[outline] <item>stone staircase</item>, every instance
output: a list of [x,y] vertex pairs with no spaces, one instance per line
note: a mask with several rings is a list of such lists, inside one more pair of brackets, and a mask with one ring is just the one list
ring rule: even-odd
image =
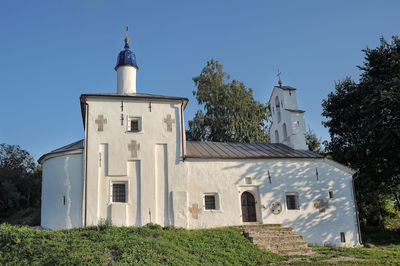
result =
[[298,235],[291,227],[284,227],[280,224],[258,224],[256,225],[244,225],[243,227],[245,236],[261,248],[282,255],[307,255],[312,254],[312,250],[308,247],[308,243],[304,241],[302,236]]

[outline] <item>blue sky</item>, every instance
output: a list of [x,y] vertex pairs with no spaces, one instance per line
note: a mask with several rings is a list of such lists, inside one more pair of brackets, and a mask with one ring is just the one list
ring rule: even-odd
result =
[[137,87],[137,92],[188,97],[190,101],[185,113],[186,124],[199,107],[191,92],[195,88],[192,80],[212,57],[224,65],[224,70],[254,90],[255,99],[263,102],[267,101],[274,85],[277,85],[276,70],[281,69],[283,84],[297,88],[299,108],[305,110],[306,123],[323,139],[329,139],[328,130],[322,126],[321,103],[334,88],[334,82],[348,76],[358,81],[359,72],[356,66],[363,63],[362,49],[367,47],[374,48],[379,44],[379,37],[383,35],[387,39],[399,34],[400,16],[400,1],[241,1],[227,0],[177,1],[117,1],[95,0],[67,1],[6,1],[0,1],[0,143],[17,144],[28,151],[37,159],[44,153],[84,137],[78,97],[83,93],[116,92],[116,74],[114,68],[118,52],[123,49],[125,25],[129,23],[131,44],[136,54],[139,67]]

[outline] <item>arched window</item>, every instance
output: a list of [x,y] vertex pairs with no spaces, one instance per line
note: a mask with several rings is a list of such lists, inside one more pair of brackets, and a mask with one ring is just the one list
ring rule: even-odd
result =
[[279,135],[278,130],[275,130],[275,143],[279,143]]
[[283,132],[283,140],[286,140],[288,136],[287,133],[287,128],[285,122],[282,126]]
[[277,120],[278,124],[281,120],[280,104],[278,96],[276,96],[275,101],[276,106],[274,107],[276,107],[277,115]]

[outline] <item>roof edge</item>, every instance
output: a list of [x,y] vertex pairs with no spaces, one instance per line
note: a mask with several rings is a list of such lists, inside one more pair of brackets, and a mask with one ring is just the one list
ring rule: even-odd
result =
[[[63,155],[64,154],[74,154],[83,153],[83,148],[78,148],[74,149],[68,150],[53,152],[47,153],[43,155],[38,159],[38,163],[41,164],[50,158],[47,158],[45,157],[52,156],[51,158],[58,157]],[[81,152],[76,152],[79,151]]]
[[289,160],[296,159],[301,159],[318,160],[322,160],[325,158],[323,157],[283,157],[285,156],[279,157],[265,157],[261,156],[255,157],[257,156],[239,157],[234,157],[236,158],[230,157],[213,157],[215,156],[203,157],[197,156],[185,155],[183,159],[183,160],[190,159],[200,159],[198,160],[205,159],[225,160],[234,160],[253,159],[268,159],[266,160],[275,159],[291,159]]
[[168,100],[172,100],[181,101],[183,104],[183,110],[185,110],[187,105],[189,101],[189,99],[184,97],[166,96],[149,94],[81,94],[80,97],[80,102],[82,119],[84,128],[85,128],[85,110],[84,105],[87,104],[86,101],[87,97],[100,97],[109,98],[126,98],[141,99],[145,99]]

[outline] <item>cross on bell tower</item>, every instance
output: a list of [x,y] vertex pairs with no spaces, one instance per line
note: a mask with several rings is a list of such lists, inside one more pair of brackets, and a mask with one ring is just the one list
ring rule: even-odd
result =
[[279,87],[283,86],[282,85],[282,82],[280,78],[281,73],[282,74],[278,68],[277,73],[277,75],[275,76],[277,76],[279,80],[278,81]]

